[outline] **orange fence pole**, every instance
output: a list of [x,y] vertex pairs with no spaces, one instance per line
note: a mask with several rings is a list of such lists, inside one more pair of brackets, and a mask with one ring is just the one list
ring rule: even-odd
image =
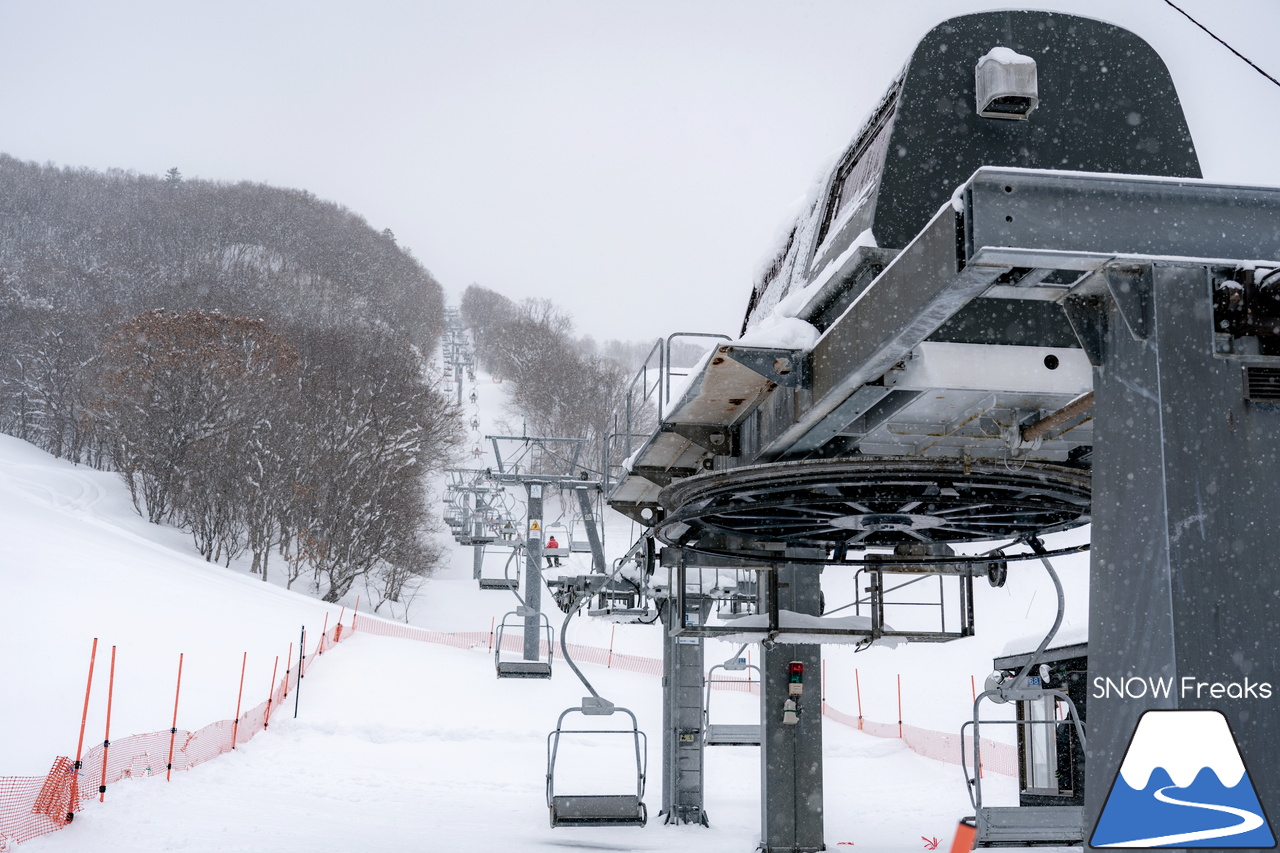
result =
[[491,616],[491,626],[489,634],[489,651],[493,651],[494,635],[495,621],[496,617]]
[[265,711],[264,722],[264,731],[268,727],[271,710],[276,684],[276,678],[278,667],[279,656],[277,654],[273,667],[273,673],[271,678],[270,689]]
[[167,764],[166,781],[171,780],[171,774],[173,763],[173,758],[176,735],[176,725],[180,692],[181,680],[184,655],[180,652],[177,681],[177,685],[175,691],[175,698],[173,720],[171,728],[171,739]]
[[862,706],[859,672],[857,668],[855,668],[855,682],[857,694],[858,716],[858,726],[861,731],[862,728],[863,715]]
[[611,629],[611,637],[607,660],[607,668],[611,667],[615,634],[616,634],[616,623],[614,623]]
[[353,633],[356,629],[356,621],[358,614],[358,609],[360,600],[360,596],[358,595],[353,611],[353,618],[351,628],[351,630]]
[[116,647],[113,645],[109,674],[109,685],[104,736],[104,748],[102,768],[99,788],[100,802],[105,801],[107,762],[110,744],[110,727],[113,696],[115,662],[116,658]]
[[90,665],[87,680],[85,697],[78,743],[75,767],[78,771],[81,764],[82,751],[93,677],[96,659],[96,650],[98,643],[98,638],[94,638],[92,644]]
[[342,620],[345,615],[345,605],[340,609],[340,614],[335,627],[335,634],[333,640],[335,644],[339,642],[341,637],[343,627],[342,624]]
[[827,662],[824,658],[821,662],[820,694],[821,706],[821,714],[826,715],[827,711],[826,688],[826,680]]
[[304,675],[305,655],[305,637],[306,629],[304,624],[301,630],[301,634],[299,648],[299,659],[298,668],[299,670],[298,683],[295,690],[295,711],[294,718],[297,718],[300,699],[300,691],[301,681]]
[[327,631],[328,612],[326,612],[319,641],[318,644],[316,654],[321,655],[323,654],[325,635]]
[[289,651],[286,660],[286,672],[284,692],[282,698],[287,700],[289,685],[289,679],[291,674],[292,658],[292,642],[290,642]]
[[231,749],[236,749],[237,745],[238,732],[238,728],[240,720],[245,672],[247,661],[247,650],[242,657],[242,669],[240,678],[235,719],[233,725],[233,731],[231,745]]
[[899,738],[902,738],[903,734],[902,706],[901,693],[901,675],[898,673],[897,680],[898,717]]
[[91,658],[87,682],[75,762],[73,768],[71,810],[68,814],[68,820],[72,819],[74,810],[78,807],[79,799],[79,792],[78,788],[79,772],[82,767],[82,750],[91,690],[96,658],[96,650],[98,643],[98,638],[94,637],[91,652]]
[[[975,676],[971,675],[971,696],[976,704],[976,685]],[[979,779],[984,778],[982,765],[979,763],[977,770]]]

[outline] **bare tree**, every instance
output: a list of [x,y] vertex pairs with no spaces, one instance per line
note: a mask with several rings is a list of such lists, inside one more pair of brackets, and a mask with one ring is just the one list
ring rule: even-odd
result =
[[526,300],[517,304],[492,291],[474,285],[465,292],[462,305],[464,319],[478,334],[477,354],[486,368],[510,378],[514,384],[511,400],[512,413],[525,416],[530,429],[543,436],[585,439],[588,456],[581,462],[598,473],[603,470],[606,440],[612,429],[612,415],[624,393],[631,372],[604,353],[589,339],[580,342],[572,337],[572,323],[567,314],[547,300]]
[[282,337],[269,332],[262,321],[202,311],[167,312],[153,310],[123,325],[104,347],[104,395],[100,403],[101,418],[115,439],[117,467],[151,521],[176,520],[190,525],[200,551],[210,560],[238,552],[245,519],[240,506],[246,477],[257,468],[251,437],[269,423],[278,390],[299,365],[296,350]]
[[306,498],[295,501],[289,524],[291,537],[310,552],[309,561],[326,600],[336,601],[348,591],[355,580],[381,566],[404,558],[419,574],[429,567],[415,543],[419,531],[430,525],[424,488],[425,476],[439,469],[462,440],[461,420],[451,404],[424,381],[421,363],[407,343],[385,333],[334,331],[320,339],[316,334],[305,339],[301,398],[310,403],[299,415],[299,437],[306,448],[295,489]]

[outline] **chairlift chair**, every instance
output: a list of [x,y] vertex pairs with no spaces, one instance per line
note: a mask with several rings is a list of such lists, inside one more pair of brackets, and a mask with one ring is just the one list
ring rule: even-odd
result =
[[540,634],[545,632],[547,655],[546,660],[503,660],[502,653],[504,635],[507,629],[518,629],[523,633],[525,622],[525,613],[523,607],[518,610],[506,613],[497,627],[495,638],[495,670],[498,678],[550,678],[552,674],[553,644],[553,634],[549,620],[545,614],[538,613]]
[[545,530],[546,538],[545,542],[555,539],[558,547],[550,547],[544,543],[543,556],[548,559],[555,558],[558,564],[561,559],[570,557],[572,537],[569,530],[564,524],[554,523],[546,526]]
[[574,536],[571,528],[568,532],[568,538],[566,542],[571,552],[575,554],[590,554],[592,550],[590,539],[582,535]]
[[[512,554],[504,565],[503,574],[496,576],[485,576],[484,571],[484,562],[481,563],[481,574],[478,580],[480,590],[515,590],[519,588],[520,578],[520,571],[519,560],[514,559],[520,554],[519,549],[512,549]],[[514,576],[510,576],[508,568],[513,560],[517,563]]]
[[[760,685],[761,681],[760,667],[747,663],[744,658],[736,658],[711,667],[705,679],[705,686],[703,739],[706,746],[760,746],[762,724],[728,724],[711,722],[711,706],[712,684],[719,682],[743,683]],[[714,678],[716,670],[747,672],[754,671],[755,678],[751,679],[749,673],[746,679]]]
[[[560,714],[555,730],[548,735],[548,758],[546,788],[551,827],[566,826],[644,826],[647,821],[647,809],[643,801],[647,764],[647,736],[639,730],[635,714],[626,708],[616,706],[596,697],[585,697],[582,705],[567,709]],[[597,736],[629,738],[634,746],[636,785],[634,792],[599,794],[560,794],[556,792],[556,769],[561,740],[566,736],[592,738]],[[610,716],[616,713],[625,714],[631,720],[630,728],[603,729],[565,728],[565,718],[571,714],[587,716]]]
[[495,524],[496,515],[495,511],[489,508],[474,510],[468,524],[470,541],[463,544],[480,545],[493,544],[498,538],[498,533]]
[[[972,747],[961,749],[962,765],[976,817],[976,848],[1029,844],[1073,845],[1082,843],[1084,836],[1084,818],[1082,805],[984,806],[982,794],[981,726],[997,724],[1013,725],[1052,740],[1060,729],[1066,737],[1075,739],[1074,747],[1084,751],[1084,728],[1074,701],[1064,692],[1043,686],[1043,676],[1031,675],[1017,679],[1012,672],[993,673],[986,688],[974,701],[974,717],[961,727],[961,741],[965,742],[965,732],[972,725]],[[1013,699],[1023,709],[1040,708],[1040,714],[1020,712],[1013,721],[980,719],[980,707],[987,700],[1002,703]],[[1045,775],[1052,776],[1057,757],[1056,749],[1040,747],[1021,750],[1023,762],[1035,761]],[[968,766],[968,758],[973,758],[973,769]],[[1065,717],[1058,717],[1058,710],[1065,712]]]

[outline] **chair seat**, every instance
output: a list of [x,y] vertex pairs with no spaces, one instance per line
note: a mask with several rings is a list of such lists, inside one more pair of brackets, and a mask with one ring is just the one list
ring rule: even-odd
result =
[[497,665],[497,677],[502,678],[508,677],[517,678],[551,678],[551,663],[536,661],[499,661]]
[[1016,842],[1055,842],[1063,844],[1081,843],[1084,836],[1083,808],[1076,806],[1025,806],[1021,807],[994,807],[981,809],[985,820],[985,832],[980,833],[979,842],[1011,843]]
[[647,810],[637,795],[565,795],[553,797],[551,803],[551,825],[612,826],[630,825],[643,826],[647,821]]
[[708,746],[759,746],[761,742],[761,726],[757,724],[713,724],[707,726],[704,737],[704,743]]
[[479,578],[479,588],[483,590],[509,590],[517,588],[517,581],[512,579],[500,578]]

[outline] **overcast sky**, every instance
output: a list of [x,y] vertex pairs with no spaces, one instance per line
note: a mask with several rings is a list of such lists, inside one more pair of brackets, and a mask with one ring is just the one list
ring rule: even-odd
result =
[[[0,151],[25,160],[159,175],[175,165],[185,176],[307,189],[361,214],[375,229],[389,228],[444,285],[452,301],[473,281],[517,299],[544,295],[571,311],[581,335],[640,340],[679,330],[737,333],[754,273],[795,203],[850,138],[924,33],[948,16],[1009,6],[966,0],[417,0],[0,0]],[[1072,12],[1124,25],[1149,41],[1171,66],[1208,179],[1280,186],[1280,91],[1160,0],[1063,0],[1018,5]],[[1180,0],[1178,4],[1278,78],[1278,0]]]

